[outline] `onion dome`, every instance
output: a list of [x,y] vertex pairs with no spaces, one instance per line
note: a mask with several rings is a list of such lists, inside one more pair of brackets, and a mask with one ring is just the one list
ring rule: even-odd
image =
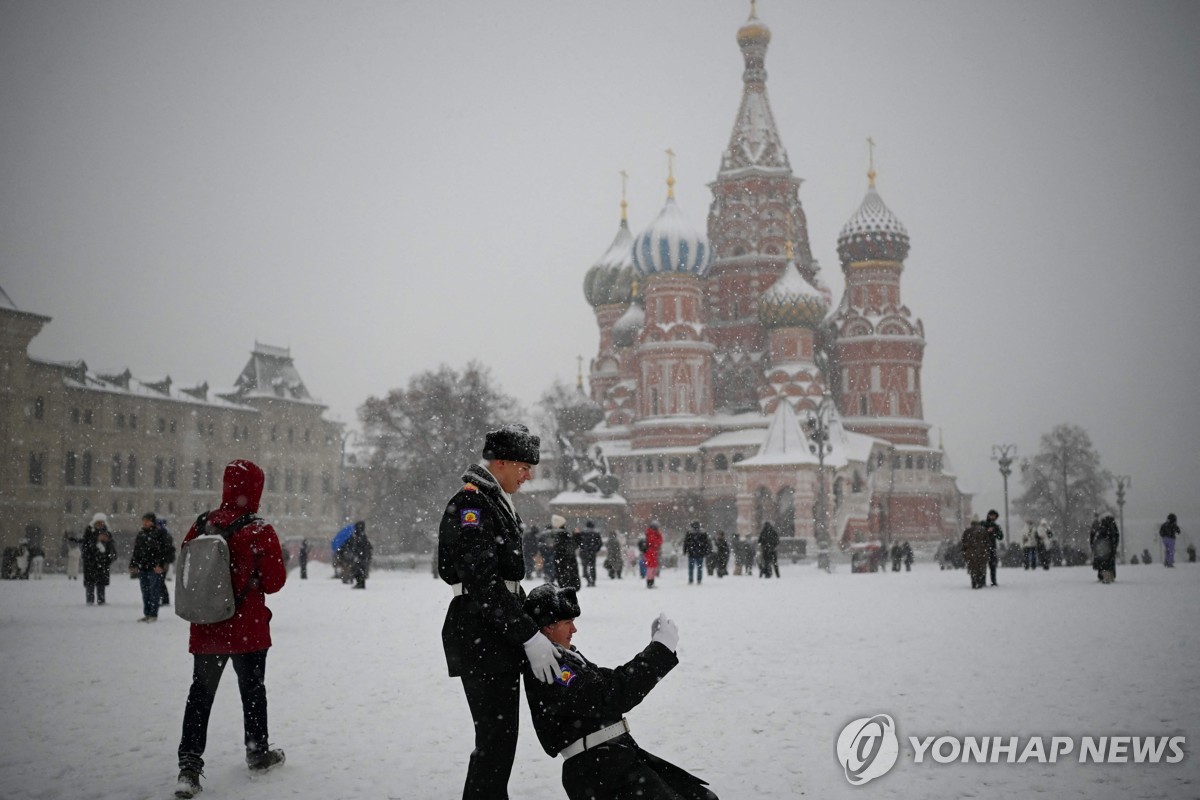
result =
[[872,170],[869,189],[859,209],[844,226],[838,238],[838,254],[843,264],[873,260],[904,261],[909,251],[909,238],[906,228],[884,203],[874,186],[874,174]]
[[808,283],[803,277],[794,261],[789,261],[780,277],[758,300],[758,316],[763,325],[770,329],[792,327],[818,328],[825,317],[829,307],[829,301],[822,292]]
[[648,276],[665,273],[680,273],[704,276],[711,266],[713,256],[707,238],[689,224],[677,204],[672,193],[656,220],[634,240],[633,255],[634,268],[639,275]]
[[645,320],[645,312],[640,299],[635,299],[621,317],[617,319],[613,326],[611,334],[613,343],[616,347],[629,347],[633,345],[644,326]]
[[633,267],[632,256],[633,238],[626,219],[622,218],[619,229],[611,245],[595,264],[586,273],[584,283],[584,291],[587,301],[594,307],[611,304],[624,304],[630,302],[632,295]]
[[771,34],[769,28],[757,18],[756,9],[756,3],[752,0],[750,17],[747,21],[738,31],[737,40],[740,47],[744,47],[754,44],[760,44],[765,47],[770,42]]

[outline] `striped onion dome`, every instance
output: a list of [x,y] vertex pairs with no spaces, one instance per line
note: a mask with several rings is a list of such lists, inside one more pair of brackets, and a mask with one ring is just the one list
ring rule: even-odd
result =
[[758,300],[758,316],[763,325],[770,329],[790,327],[818,328],[824,319],[829,307],[829,301],[823,294],[804,279],[794,261],[789,261],[780,277]]
[[843,264],[873,260],[904,261],[909,251],[909,237],[905,227],[886,205],[876,190],[873,181],[859,209],[844,226],[838,238],[838,254]]
[[633,268],[632,254],[633,238],[626,219],[622,219],[619,229],[612,243],[602,256],[586,273],[584,283],[584,291],[587,301],[594,307],[612,304],[626,304],[632,299]]
[[618,347],[629,347],[633,345],[644,326],[645,314],[643,306],[640,300],[634,300],[623,315],[617,319],[612,328],[612,340],[614,345]]
[[687,221],[674,198],[670,196],[656,220],[634,240],[633,255],[634,268],[639,275],[648,276],[666,273],[684,273],[703,277],[711,266],[713,258],[711,249],[706,237],[695,230]]

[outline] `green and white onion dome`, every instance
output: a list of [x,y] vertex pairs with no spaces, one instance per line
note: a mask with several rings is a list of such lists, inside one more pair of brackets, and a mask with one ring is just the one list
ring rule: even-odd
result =
[[612,243],[605,252],[586,273],[584,283],[584,291],[587,301],[594,307],[613,304],[625,304],[632,300],[633,270],[632,250],[633,238],[626,220],[622,219],[619,229]]
[[790,327],[806,327],[815,329],[820,326],[828,311],[829,301],[822,292],[808,283],[801,274],[795,262],[789,261],[782,274],[777,280],[758,300],[758,316],[764,326],[771,329]]
[[903,261],[909,252],[909,238],[906,228],[885,204],[872,183],[859,209],[844,226],[838,238],[838,253],[842,264],[874,260]]
[[632,253],[634,268],[639,275],[648,276],[670,273],[690,274],[703,277],[711,267],[713,256],[707,238],[689,225],[673,196],[668,198],[662,210],[653,223],[636,237]]
[[614,345],[618,347],[628,347],[633,345],[644,326],[645,320],[645,312],[640,299],[635,299],[621,317],[617,319],[612,328],[612,340]]

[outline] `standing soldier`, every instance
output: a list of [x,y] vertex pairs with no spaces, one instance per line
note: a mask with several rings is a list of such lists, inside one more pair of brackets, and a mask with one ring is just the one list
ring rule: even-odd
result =
[[599,552],[603,546],[602,534],[596,529],[595,524],[592,520],[587,520],[580,541],[580,560],[583,573],[582,577],[590,587],[596,586],[597,577],[596,566],[596,560]]
[[986,520],[982,525],[984,531],[987,535],[987,564],[990,575],[991,586],[997,586],[996,575],[998,560],[998,542],[1003,539],[1003,530],[998,524],[999,512],[993,509],[988,512]]
[[482,464],[471,465],[462,476],[465,485],[449,500],[439,527],[438,564],[442,579],[452,586],[453,594],[441,634],[450,677],[460,677],[474,723],[475,739],[463,792],[463,800],[507,798],[507,785],[515,756],[518,733],[520,681],[524,653],[537,680],[552,683],[559,671],[554,647],[522,607],[526,595],[520,584],[525,570],[521,539],[521,523],[510,496],[532,477],[531,467],[540,461],[540,439],[522,425],[510,425],[486,434]]
[[174,562],[176,557],[174,541],[167,525],[167,519],[155,516],[155,529],[166,557],[160,577],[161,591],[161,606],[170,606],[170,597],[167,585],[168,574],[171,566]]

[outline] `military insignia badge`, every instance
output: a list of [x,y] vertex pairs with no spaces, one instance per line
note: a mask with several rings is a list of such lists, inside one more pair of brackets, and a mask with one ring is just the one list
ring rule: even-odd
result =
[[481,517],[480,509],[462,509],[460,513],[460,519],[461,527],[466,528],[476,528],[480,527]]
[[568,667],[562,666],[559,670],[558,674],[555,679],[558,684],[569,687],[578,674]]

